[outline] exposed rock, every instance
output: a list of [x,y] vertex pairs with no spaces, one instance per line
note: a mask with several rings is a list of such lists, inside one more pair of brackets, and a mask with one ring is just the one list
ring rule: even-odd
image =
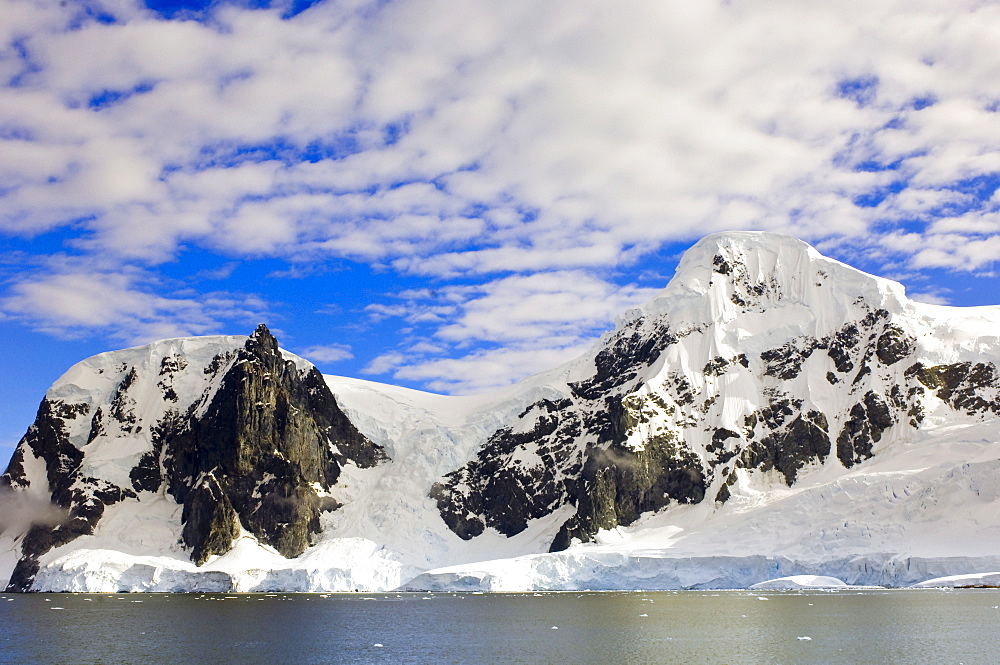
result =
[[850,415],[837,439],[837,456],[847,469],[872,456],[874,443],[880,441],[884,431],[896,423],[887,404],[875,392],[869,391],[865,396],[863,402],[856,404],[851,408]]
[[962,362],[946,365],[927,367],[920,363],[915,364],[906,370],[906,376],[914,377],[924,386],[933,391],[937,397],[955,409],[971,415],[986,413],[1000,414],[1000,379],[996,366],[991,363]]
[[725,503],[731,498],[731,494],[729,487],[736,483],[737,478],[735,473],[730,473],[725,480],[717,493],[715,500],[718,503]]
[[664,433],[646,439],[644,448],[640,450],[629,449],[615,443],[605,449],[589,450],[580,480],[574,483],[577,514],[563,525],[550,546],[550,551],[558,551],[567,548],[574,538],[586,543],[599,529],[609,529],[634,523],[643,512],[660,510],[672,501],[680,503],[698,503],[705,497],[706,483],[702,463],[692,451],[686,449],[676,435]]
[[783,380],[792,379],[799,375],[802,370],[802,364],[818,346],[817,341],[810,337],[800,337],[776,349],[768,350],[761,354],[761,359],[766,365],[765,374]]
[[535,417],[533,429],[516,433],[509,427],[495,433],[479,451],[475,460],[446,476],[446,481],[433,485],[430,495],[436,501],[442,518],[455,533],[464,539],[470,539],[482,533],[487,525],[510,537],[526,529],[528,520],[544,516],[568,500],[567,485],[562,479],[578,475],[581,465],[581,455],[574,444],[582,429],[569,400],[555,402],[543,400],[528,408],[520,417]]
[[852,350],[856,349],[860,340],[860,332],[857,326],[853,324],[847,324],[829,339],[827,345],[827,354],[834,362],[837,371],[843,373],[849,372],[855,367],[850,355]]
[[138,463],[130,470],[130,479],[135,490],[153,492],[158,491],[164,481],[163,466],[164,462],[163,457],[164,446],[166,442],[182,433],[188,426],[188,418],[174,409],[169,409],[163,416],[151,429],[151,436],[153,448],[142,455]]
[[[80,432],[79,418],[86,418],[87,446],[102,436],[136,435],[142,431],[134,393],[140,378],[138,368],[124,364],[115,368],[121,378],[106,403],[93,407],[45,399],[0,481],[0,486],[16,491],[27,486],[25,455],[42,459],[52,503],[62,509],[66,517],[55,524],[36,524],[21,539],[21,556],[9,585],[11,590],[28,590],[37,571],[39,558],[52,549],[93,531],[109,505],[139,498],[137,493],[167,490],[184,506],[182,538],[198,564],[229,549],[241,526],[288,557],[300,554],[320,527],[319,513],[338,506],[325,492],[335,484],[345,463],[368,468],[386,459],[384,451],[361,435],[345,416],[316,368],[300,369],[284,359],[268,329],[261,325],[236,354],[217,354],[207,373],[215,377],[202,399],[183,412],[170,408],[150,430],[152,448],[143,453],[128,475],[132,487],[120,487],[106,480],[87,477],[80,471],[85,451],[70,443],[69,422]],[[162,358],[155,381],[166,403],[178,403],[173,379],[189,362],[175,353]]]
[[[328,489],[336,483],[343,465],[349,461],[366,468],[386,459],[384,451],[361,435],[342,412],[316,368],[301,372],[281,355],[275,337],[261,324],[229,365],[219,362],[219,369],[228,368],[199,417],[192,415],[183,430],[172,432],[165,444],[164,460],[169,492],[185,507],[184,541],[197,560],[228,547],[232,536],[226,505],[214,509],[201,505],[212,500],[227,503],[246,529],[288,558],[302,553],[320,527],[319,513],[336,505],[319,497],[312,484]],[[151,466],[147,459],[132,479],[136,483],[155,476],[144,471]],[[214,485],[207,489],[199,479],[214,477]]]
[[731,271],[730,265],[722,255],[717,254],[713,258],[714,271],[723,275],[729,275]]
[[118,487],[109,482],[83,476],[79,471],[83,453],[70,443],[66,423],[86,414],[86,405],[72,404],[44,399],[39,408],[36,419],[18,445],[17,451],[0,480],[0,486],[15,489],[26,486],[24,455],[30,454],[45,461],[51,503],[64,511],[66,518],[54,524],[37,524],[32,526],[21,541],[21,554],[7,588],[11,591],[27,591],[37,571],[39,558],[53,548],[67,543],[82,535],[92,534],[106,507],[120,501],[137,496],[131,490]]
[[576,514],[561,529],[551,546],[554,550],[565,547],[572,539],[589,540],[598,529],[631,524],[644,512],[660,509],[670,502],[701,502],[707,487],[702,461],[687,447],[677,432],[657,427],[650,429],[650,423],[666,414],[678,414],[678,409],[697,408],[694,388],[684,375],[670,374],[661,391],[630,393],[637,371],[677,338],[662,331],[642,342],[634,325],[629,334],[617,336],[608,347],[622,352],[621,359],[610,352],[599,355],[594,378],[570,386],[580,400],[540,401],[518,416],[523,421],[517,429],[507,427],[495,433],[477,453],[477,458],[432,487],[431,493],[446,524],[463,539],[474,538],[490,526],[510,537],[526,529],[529,520],[540,518],[567,504],[576,506]]
[[184,524],[182,535],[184,542],[192,546],[192,561],[201,566],[210,556],[223,554],[228,551],[240,532],[239,518],[232,506],[226,493],[213,475],[207,475],[189,492],[183,509],[182,520]]
[[126,432],[131,432],[133,427],[136,423],[137,419],[134,409],[136,405],[135,401],[129,394],[129,389],[135,381],[137,377],[136,369],[132,366],[119,384],[110,405],[110,416],[123,425],[122,430]]
[[876,347],[876,355],[883,364],[889,366],[913,354],[915,347],[915,339],[908,335],[898,326],[890,324],[886,326],[885,331],[878,339]]
[[637,376],[637,371],[655,361],[663,350],[677,342],[678,336],[672,333],[667,325],[649,326],[645,319],[637,318],[624,325],[595,357],[596,372],[590,379],[572,385],[573,392],[581,398],[590,400],[597,399],[612,390],[633,381]]
[[[619,398],[614,390],[595,406],[593,402],[575,403],[570,400],[538,402],[520,415],[534,423],[517,433],[508,427],[496,433],[479,451],[476,459],[435,485],[431,493],[446,524],[463,539],[471,539],[490,526],[509,536],[522,532],[530,519],[540,518],[565,505],[576,505],[576,513],[562,528],[551,545],[552,551],[566,547],[572,539],[589,540],[598,529],[631,524],[644,512],[657,510],[672,502],[699,502],[704,496],[706,484],[702,461],[686,447],[677,433],[666,430],[644,431],[653,418],[673,410],[676,403],[691,405],[694,401],[689,382],[677,375],[665,395],[659,393],[631,394]],[[642,442],[637,448],[626,443],[635,439]]]
[[790,400],[780,400],[762,411],[759,422],[771,431],[757,439],[746,448],[737,463],[740,467],[765,471],[774,469],[782,473],[788,486],[793,484],[799,470],[812,461],[823,462],[831,449],[828,420],[825,415],[815,410],[798,413]]
[[746,354],[740,354],[732,358],[724,358],[720,356],[713,359],[706,364],[702,371],[707,376],[719,376],[725,373],[731,367],[737,363],[741,365],[745,368],[749,368],[749,360]]

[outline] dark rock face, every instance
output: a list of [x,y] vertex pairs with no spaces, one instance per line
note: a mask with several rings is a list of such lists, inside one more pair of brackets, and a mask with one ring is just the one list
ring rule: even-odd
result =
[[[184,412],[172,407],[150,430],[152,449],[142,454],[128,476],[132,487],[120,487],[104,480],[87,477],[80,471],[85,452],[70,442],[68,424],[81,418],[89,418],[88,445],[111,428],[125,435],[141,432],[135,393],[140,376],[135,367],[117,367],[120,378],[108,401],[89,412],[89,405],[43,400],[35,421],[23,438],[0,481],[0,488],[16,491],[26,488],[25,455],[43,459],[51,501],[66,516],[57,523],[40,523],[30,527],[21,542],[21,556],[7,589],[14,591],[28,590],[38,570],[41,555],[93,531],[108,505],[139,498],[137,493],[167,490],[184,507],[182,539],[197,563],[227,551],[243,527],[288,557],[300,554],[320,527],[319,513],[339,507],[332,499],[318,495],[316,487],[327,490],[335,484],[345,463],[351,462],[367,468],[387,459],[382,448],[370,442],[351,424],[315,367],[302,372],[282,357],[275,338],[261,325],[241,350],[218,355],[204,372],[214,378],[205,395]],[[187,360],[178,354],[162,358],[155,381],[165,404],[178,403],[180,398],[174,387],[174,376],[187,368]]]
[[816,339],[807,336],[798,338],[778,348],[765,351],[761,354],[761,358],[766,364],[765,374],[783,380],[789,380],[798,376],[801,372],[803,363],[820,344]]
[[86,405],[45,400],[41,403],[35,421],[22,439],[9,465],[0,480],[0,487],[16,490],[27,486],[24,467],[24,455],[30,454],[44,461],[52,504],[62,509],[66,518],[54,524],[48,523],[33,524],[21,542],[21,555],[7,587],[8,591],[28,591],[39,567],[39,558],[52,549],[67,543],[82,535],[92,534],[106,507],[123,500],[137,497],[131,489],[122,488],[106,481],[84,476],[79,469],[84,454],[69,442],[66,423],[87,413]]
[[888,367],[913,354],[915,347],[914,340],[896,325],[890,324],[885,327],[883,334],[878,338],[876,346],[876,355],[879,361]]
[[1000,395],[997,390],[1000,385],[1000,377],[996,366],[991,363],[960,362],[953,364],[927,367],[918,362],[906,370],[906,376],[914,378],[925,387],[933,391],[937,397],[955,409],[971,415],[990,413],[1000,415]]
[[550,551],[559,551],[567,548],[574,538],[586,542],[600,529],[609,529],[634,523],[644,512],[660,510],[674,500],[680,503],[698,503],[703,499],[706,491],[705,471],[700,460],[673,435],[666,433],[646,440],[644,449],[632,450],[619,443],[614,443],[606,449],[590,449],[580,478],[572,486],[571,500],[577,507],[577,513],[561,527],[550,547]]
[[737,462],[739,467],[764,471],[774,469],[781,472],[789,486],[793,484],[800,469],[813,460],[823,462],[830,451],[829,425],[825,415],[815,410],[802,411],[802,402],[783,395],[774,395],[770,405],[746,417],[747,438],[753,442],[743,450]]
[[646,321],[640,318],[632,321],[616,332],[614,337],[605,348],[600,351],[595,358],[596,372],[590,379],[574,384],[572,388],[575,395],[583,399],[592,400],[600,399],[605,393],[635,380],[638,370],[655,361],[663,350],[677,342],[678,336],[672,333],[667,325],[651,333],[643,329]]
[[691,406],[696,399],[690,383],[682,376],[674,375],[667,399],[633,393],[639,386],[639,372],[690,331],[674,334],[666,326],[656,327],[639,318],[619,330],[595,359],[595,375],[570,386],[574,397],[557,401],[541,400],[520,414],[518,428],[503,428],[490,437],[471,462],[447,476],[430,491],[446,524],[459,536],[469,540],[491,527],[510,537],[526,529],[529,520],[543,517],[566,505],[576,506],[576,513],[561,528],[551,548],[564,549],[574,537],[586,541],[600,529],[633,523],[643,512],[659,509],[672,501],[695,502],[702,500],[706,487],[704,467],[676,432],[663,431],[644,438],[642,446],[633,450],[626,442],[649,420],[648,409],[672,409],[671,402]]
[[862,401],[851,407],[850,416],[837,439],[837,456],[847,469],[872,456],[874,444],[881,440],[882,433],[897,422],[889,405],[873,391],[868,391]]
[[188,493],[182,516],[184,527],[182,534],[183,541],[192,546],[192,559],[199,564],[204,563],[211,555],[221,555],[228,551],[240,532],[240,520],[227,495],[215,477],[210,475]]
[[[275,339],[262,324],[236,355],[207,404],[199,403],[204,412],[177,423],[176,419],[161,423],[164,467],[169,492],[185,507],[183,540],[193,551],[193,559],[200,565],[211,555],[227,551],[240,525],[287,557],[298,556],[309,544],[310,536],[320,531],[319,512],[335,508],[336,504],[317,495],[314,483],[326,490],[335,484],[347,460],[368,468],[386,459],[384,451],[361,435],[343,414],[318,371],[314,367],[301,375],[293,363],[282,358]],[[132,480],[149,488],[156,480],[151,458],[141,460]]]
[[467,540],[479,535],[489,526],[508,536],[516,535],[525,529],[528,521],[548,514],[567,501],[567,479],[579,473],[582,459],[575,442],[581,431],[578,417],[571,409],[570,399],[557,402],[541,400],[521,414],[522,419],[530,415],[535,418],[533,429],[515,434],[510,427],[497,431],[480,450],[475,460],[446,476],[445,482],[434,484],[430,496],[435,499],[443,519],[456,534]]
[[875,359],[884,366],[890,366],[915,352],[915,341],[896,325],[888,322],[889,314],[884,308],[872,311],[856,324],[849,323],[834,333],[818,339],[808,336],[798,337],[778,348],[765,351],[760,355],[766,366],[765,374],[784,380],[793,379],[801,373],[803,364],[816,350],[825,350],[835,365],[836,373],[828,373],[827,378],[832,385],[842,380],[837,374],[848,374],[858,367],[859,371],[852,379],[852,383],[857,383],[872,370],[869,365]]

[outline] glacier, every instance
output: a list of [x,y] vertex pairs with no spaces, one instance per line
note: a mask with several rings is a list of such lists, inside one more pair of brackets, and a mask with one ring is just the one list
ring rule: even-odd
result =
[[[832,578],[850,585],[904,586],[992,581],[1000,567],[1000,307],[951,308],[909,301],[902,286],[829,259],[798,239],[759,231],[708,235],[685,253],[670,284],[645,305],[625,313],[583,357],[492,394],[465,397],[443,396],[346,377],[322,376],[345,424],[328,415],[288,420],[319,398],[311,363],[284,350],[270,366],[245,350],[269,334],[167,340],[89,358],[69,369],[47,392],[38,416],[4,473],[0,503],[53,506],[69,515],[62,524],[11,522],[0,536],[0,582],[33,591],[492,591],[741,588],[780,579]],[[176,467],[184,449],[199,457],[211,430],[207,423],[236,365],[263,373],[263,387],[282,373],[277,409],[264,398],[245,407],[286,434],[273,458],[282,459],[304,431],[324,442],[326,470],[313,478],[296,466],[287,480],[262,472],[245,494],[230,493],[237,484],[211,465]],[[247,518],[276,487],[315,506],[303,519],[301,553],[282,534]],[[193,556],[191,529],[197,509],[211,513],[202,520],[202,561]],[[231,508],[211,502],[227,492]]]

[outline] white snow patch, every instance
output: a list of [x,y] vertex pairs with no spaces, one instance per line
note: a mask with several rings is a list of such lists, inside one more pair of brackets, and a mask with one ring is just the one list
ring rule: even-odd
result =
[[914,585],[913,586],[917,588],[951,588],[974,587],[1000,587],[1000,572],[990,572],[986,573],[975,573],[960,575],[953,575],[934,578]]
[[751,585],[748,589],[755,590],[769,590],[802,589],[817,588],[821,589],[830,588],[844,588],[848,586],[844,581],[833,577],[813,575],[794,575],[785,577],[777,578]]

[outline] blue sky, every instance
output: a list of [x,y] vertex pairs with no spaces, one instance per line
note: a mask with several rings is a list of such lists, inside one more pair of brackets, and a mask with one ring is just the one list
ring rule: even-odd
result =
[[265,320],[286,347],[315,361],[324,371],[451,393],[476,392],[508,383],[578,355],[625,309],[646,299],[669,279],[680,253],[707,232],[761,228],[800,236],[835,258],[904,283],[913,298],[952,305],[999,304],[1000,204],[1000,6],[975,0],[876,0],[806,3],[783,0],[639,0],[623,4],[592,0],[365,0],[205,3],[194,0],[4,0],[0,15],[0,328],[7,343],[0,360],[0,454],[9,455],[49,384],[74,362],[94,353],[178,335],[245,334]]

